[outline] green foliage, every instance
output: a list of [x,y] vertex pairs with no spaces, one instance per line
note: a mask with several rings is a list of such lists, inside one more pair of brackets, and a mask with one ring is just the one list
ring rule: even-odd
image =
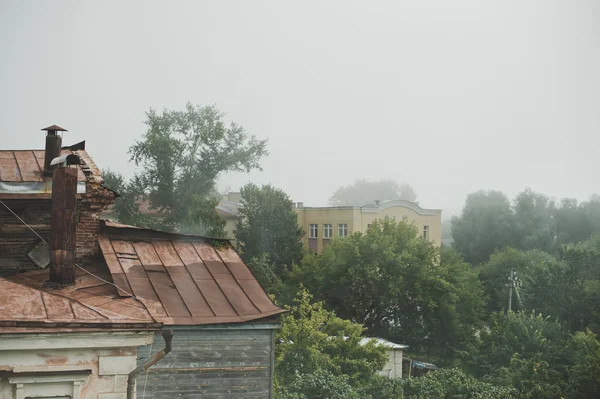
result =
[[482,376],[498,385],[513,386],[520,392],[523,398],[556,398],[565,388],[567,357],[565,349],[568,336],[559,323],[541,315],[537,315],[533,312],[521,313],[508,312],[507,314],[501,313],[492,314],[489,330],[482,331],[482,342],[474,371],[477,375]]
[[117,220],[121,223],[136,226],[150,228],[160,228],[160,220],[141,214],[138,204],[137,199],[143,197],[143,190],[138,186],[136,178],[127,182],[122,175],[109,169],[103,172],[102,176],[104,180],[104,185],[117,192],[120,196],[116,200],[113,209]]
[[275,267],[274,273],[281,278],[295,264],[299,263],[304,253],[301,241],[303,231],[298,224],[298,216],[293,210],[291,201],[286,193],[269,185],[259,187],[251,183],[241,188],[241,197],[240,217],[235,234],[240,246],[242,257],[246,261],[266,255]]
[[517,393],[514,389],[507,387],[502,387],[479,381],[472,377],[457,369],[446,369],[427,373],[422,377],[402,380],[401,383],[404,393],[406,399],[511,399],[515,398]]
[[483,297],[477,274],[454,253],[446,252],[440,257],[440,252],[430,242],[423,240],[415,227],[405,221],[397,222],[387,219],[375,222],[365,234],[356,233],[344,239],[336,240],[319,255],[310,255],[306,257],[301,268],[296,268],[289,279],[292,284],[302,282],[341,317],[363,324],[367,327],[370,335],[383,337],[392,341],[406,343],[415,351],[453,361],[465,354],[476,341],[475,331],[480,321]]
[[465,205],[460,216],[452,218],[452,229],[453,247],[459,251],[466,261],[474,265],[487,261],[492,253],[496,250],[514,244],[514,217],[509,200],[503,193],[496,191],[479,191],[468,196]]
[[196,194],[190,198],[190,203],[187,209],[188,213],[186,217],[181,222],[179,226],[178,231],[182,233],[202,235],[213,237],[218,237],[223,238],[227,236],[224,228],[226,224],[226,220],[216,213],[215,209],[219,202],[218,199],[211,197],[203,197]]
[[[493,312],[499,311],[503,309],[507,309],[507,291],[506,282],[512,268],[517,272],[517,276],[523,284],[522,293],[525,293],[531,289],[533,276],[548,268],[550,264],[556,263],[555,258],[547,253],[535,250],[526,252],[507,247],[494,253],[488,261],[477,267],[479,273],[479,277],[483,285],[486,296],[487,306],[488,311]],[[534,304],[534,298],[527,298],[527,295],[523,295],[523,306],[531,308],[529,305]],[[513,309],[517,309],[521,306],[518,302],[515,294],[513,297]]]
[[598,244],[598,237],[576,246],[566,247],[560,251],[559,262],[550,263],[546,268],[537,269],[531,278],[532,281],[526,292],[528,306],[549,315],[557,317],[570,332],[582,331],[589,327],[596,332],[600,332],[600,253],[597,248]]
[[515,239],[514,243],[518,249],[529,250],[535,249],[548,252],[553,252],[555,248],[555,240],[556,230],[553,220],[553,215],[556,211],[554,202],[548,197],[542,194],[536,193],[530,189],[526,189],[515,197],[513,207],[515,228],[514,229]]
[[538,250],[556,254],[563,245],[576,243],[589,239],[594,233],[600,233],[600,196],[592,196],[589,201],[579,203],[572,199],[563,199],[558,207],[548,196],[527,189],[516,196],[512,204],[503,193],[495,191],[480,191],[469,195],[460,216],[452,219],[452,230],[453,246],[464,256],[465,260],[474,265],[486,262],[494,252],[508,246],[521,250]]
[[247,265],[263,289],[268,293],[274,295],[279,298],[284,291],[281,279],[274,273],[275,266],[269,259],[268,254],[264,254],[259,257],[253,257],[248,261]]
[[403,200],[414,202],[418,198],[413,188],[407,184],[400,184],[393,180],[368,181],[370,180],[360,179],[349,185],[340,187],[333,193],[329,200],[330,206],[356,206],[372,204],[376,201]]
[[573,336],[569,345],[569,352],[573,359],[573,365],[569,369],[569,383],[567,389],[569,398],[576,399],[590,399],[600,397],[600,343],[596,335],[588,330],[584,332],[578,332]]
[[278,386],[289,387],[301,376],[322,372],[331,373],[335,375],[346,375],[350,384],[358,386],[368,383],[374,372],[382,368],[387,358],[384,348],[371,342],[363,346],[359,345],[365,327],[339,318],[332,312],[325,310],[322,303],[312,303],[312,296],[302,286],[295,299],[290,312],[282,316],[282,328],[278,333],[277,338],[278,344],[276,350],[276,374]]
[[259,167],[259,160],[267,153],[265,140],[258,140],[253,136],[247,134],[242,127],[234,123],[227,126],[223,120],[224,114],[214,106],[199,107],[188,103],[183,111],[164,110],[161,114],[152,109],[146,113],[147,119],[145,123],[148,127],[147,131],[140,140],[130,147],[131,160],[143,169],[136,177],[137,194],[148,198],[152,208],[160,211],[162,228],[170,230],[183,230],[198,233],[221,236],[223,232],[212,201],[208,197],[219,175],[224,172],[239,171],[248,172]]
[[302,374],[292,383],[284,389],[280,395],[276,396],[280,399],[360,399],[362,398],[354,388],[349,384],[347,375],[335,375],[329,372],[323,371],[318,371],[310,374]]

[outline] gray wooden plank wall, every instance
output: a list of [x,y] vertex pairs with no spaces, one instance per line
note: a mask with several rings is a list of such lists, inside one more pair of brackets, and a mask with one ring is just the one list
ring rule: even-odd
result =
[[[230,328],[225,330],[175,330],[172,352],[146,372],[137,377],[137,399],[167,399],[180,398],[185,399],[208,398],[235,398],[270,399],[271,348],[273,330],[263,329],[243,329],[237,330]],[[150,356],[150,346],[138,348],[138,364],[145,362]],[[158,336],[152,348],[152,354],[163,349],[165,343]]]

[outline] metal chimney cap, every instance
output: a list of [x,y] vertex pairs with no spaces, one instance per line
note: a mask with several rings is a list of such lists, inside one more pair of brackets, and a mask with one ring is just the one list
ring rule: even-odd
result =
[[68,131],[68,130],[61,127],[57,125],[54,125],[41,129],[43,131],[61,131],[65,132]]

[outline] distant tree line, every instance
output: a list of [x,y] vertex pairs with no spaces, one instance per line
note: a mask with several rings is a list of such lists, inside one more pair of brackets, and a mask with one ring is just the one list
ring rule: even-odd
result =
[[468,195],[466,202],[461,214],[453,218],[451,232],[454,248],[463,256],[466,261],[474,265],[487,261],[494,252],[505,247],[511,247],[521,250],[538,250],[554,254],[564,245],[581,242],[600,232],[600,196],[594,195],[587,201],[579,202],[574,199],[565,198],[557,202],[545,195],[526,189],[511,202],[506,195],[498,191],[479,191]]

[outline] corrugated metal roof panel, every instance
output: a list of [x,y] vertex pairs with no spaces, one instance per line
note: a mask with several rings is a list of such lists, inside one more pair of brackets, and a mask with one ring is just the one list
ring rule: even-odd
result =
[[100,238],[101,248],[113,278],[121,273],[127,278],[133,294],[145,304],[152,315],[158,320],[167,324],[207,324],[227,322],[242,322],[274,315],[286,311],[272,302],[235,251],[229,246],[227,241],[219,241],[223,245],[213,246],[211,239],[195,236],[157,232],[106,222]]

